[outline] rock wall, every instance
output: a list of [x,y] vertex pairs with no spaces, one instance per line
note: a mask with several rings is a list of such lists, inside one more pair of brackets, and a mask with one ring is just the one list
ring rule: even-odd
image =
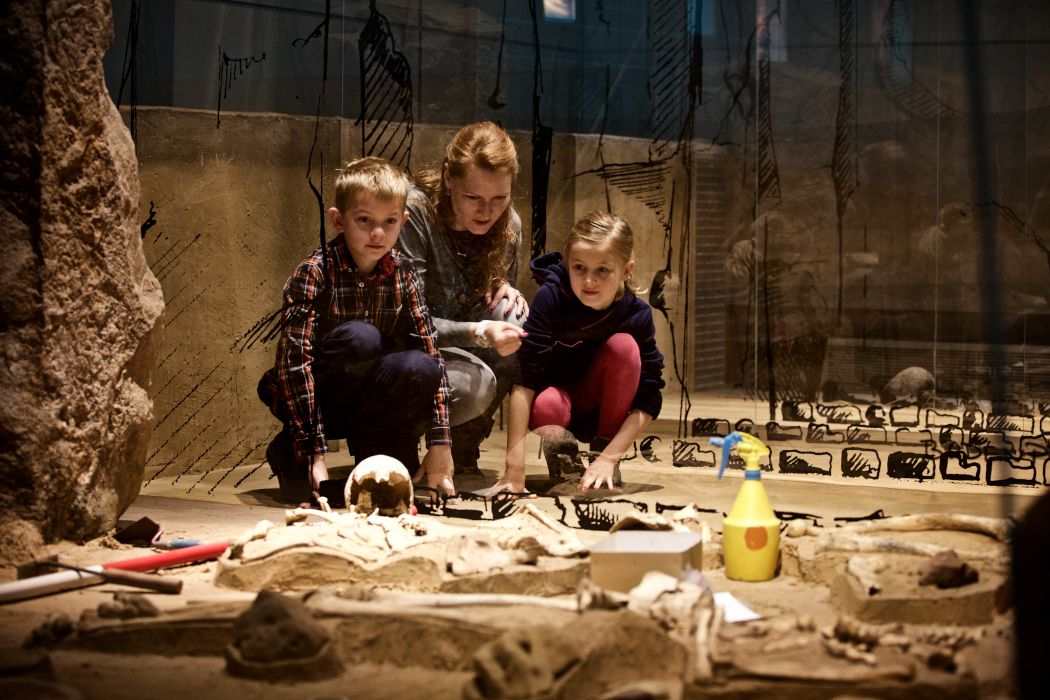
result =
[[4,188],[0,222],[7,238],[0,270],[0,330],[4,361],[0,367],[0,434],[5,445],[0,460],[0,515],[8,558],[18,557],[20,544],[32,546],[38,532],[45,539],[88,539],[110,528],[139,492],[153,419],[148,390],[162,339],[163,292],[143,255],[138,217],[139,181],[134,145],[103,82],[102,57],[113,36],[109,2],[10,2],[0,29],[0,80],[4,93],[2,123]]

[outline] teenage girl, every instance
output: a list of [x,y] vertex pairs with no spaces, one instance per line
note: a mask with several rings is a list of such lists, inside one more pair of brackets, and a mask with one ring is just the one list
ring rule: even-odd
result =
[[589,442],[592,460],[580,480],[581,490],[618,486],[618,464],[621,456],[662,407],[663,358],[656,345],[654,325],[650,305],[637,297],[634,281],[633,234],[626,220],[608,213],[591,212],[574,225],[562,254],[555,252],[535,258],[530,269],[540,285],[526,321],[520,351],[521,383],[513,387],[510,400],[505,474],[489,491],[525,492],[525,437],[530,429],[544,437],[567,429],[581,441]]

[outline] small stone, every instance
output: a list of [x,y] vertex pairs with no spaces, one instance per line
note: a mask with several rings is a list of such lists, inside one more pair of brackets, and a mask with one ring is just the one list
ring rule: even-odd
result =
[[53,613],[47,619],[31,632],[24,645],[28,648],[53,646],[72,634],[76,629],[75,624],[69,616],[63,613]]
[[329,640],[328,632],[311,614],[301,602],[271,591],[261,591],[252,606],[237,618],[233,626],[234,644],[245,661],[265,662],[282,661],[290,659],[303,659],[315,656]]
[[97,613],[100,618],[111,619],[130,619],[142,617],[157,617],[160,613],[159,609],[144,595],[139,593],[118,592],[114,594],[114,600],[101,603],[97,609]]
[[977,582],[979,578],[979,572],[968,564],[962,561],[954,550],[949,551],[936,555],[925,562],[920,568],[920,585],[935,585],[938,589],[955,588]]

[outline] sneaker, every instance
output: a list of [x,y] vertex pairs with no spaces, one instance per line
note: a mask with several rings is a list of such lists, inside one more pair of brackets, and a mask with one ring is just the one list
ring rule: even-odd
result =
[[454,467],[454,475],[482,475],[478,465],[480,454],[479,444],[490,434],[494,420],[485,416],[481,416],[460,425],[454,426],[450,429],[452,442],[452,455]]
[[550,478],[556,482],[572,476],[582,474],[585,470],[575,437],[568,431],[562,431],[562,433],[541,438],[541,449],[548,468]]
[[301,499],[304,492],[309,496],[309,482],[306,469],[296,459],[290,431],[286,425],[272,440],[266,450],[266,458],[273,473],[276,477],[283,497],[296,502]]

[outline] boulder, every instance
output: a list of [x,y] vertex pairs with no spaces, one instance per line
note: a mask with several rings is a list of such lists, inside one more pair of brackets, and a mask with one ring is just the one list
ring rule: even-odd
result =
[[0,385],[4,394],[0,406],[0,531],[24,533],[28,523],[47,541],[59,539],[87,540],[110,529],[139,492],[153,419],[148,391],[159,352],[164,304],[161,289],[143,254],[138,216],[138,169],[134,144],[106,88],[101,60],[114,35],[109,1],[76,2],[13,0],[0,27],[0,140],[4,187],[0,194],[0,222],[5,238],[0,264]]

